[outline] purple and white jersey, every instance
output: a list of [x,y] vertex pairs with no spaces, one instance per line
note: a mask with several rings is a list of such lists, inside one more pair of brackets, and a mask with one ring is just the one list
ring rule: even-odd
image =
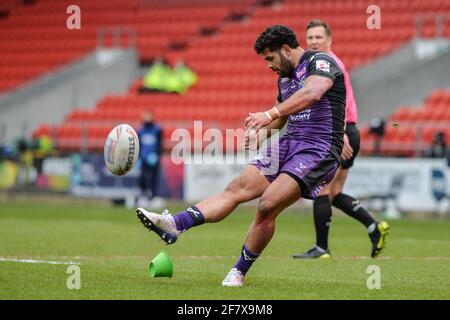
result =
[[279,102],[283,102],[296,92],[304,87],[304,82],[309,76],[314,75],[327,77],[333,81],[333,85],[323,96],[320,101],[312,105],[304,111],[289,115],[286,136],[296,140],[303,141],[315,144],[323,150],[329,151],[339,160],[343,144],[346,97],[346,91],[343,73],[336,62],[333,57],[325,53],[316,51],[305,51],[300,60],[298,65],[293,71],[292,76],[285,78],[280,78],[278,81],[279,93],[277,98]]

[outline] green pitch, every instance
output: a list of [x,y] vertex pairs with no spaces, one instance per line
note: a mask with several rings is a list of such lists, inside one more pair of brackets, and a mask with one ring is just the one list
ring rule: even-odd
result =
[[[89,205],[73,205],[11,204],[0,203],[0,299],[377,299],[450,299],[450,220],[430,221],[407,220],[389,221],[392,228],[387,247],[378,260],[369,259],[370,245],[366,231],[359,223],[342,215],[335,215],[331,231],[330,242],[333,258],[329,260],[302,261],[290,258],[290,254],[308,249],[314,242],[312,216],[291,210],[279,216],[275,237],[247,275],[245,287],[239,288],[221,288],[221,282],[238,257],[243,240],[255,211],[250,207],[240,208],[229,218],[217,224],[204,225],[182,235],[176,244],[167,247],[152,233],[146,231],[137,220],[133,210]],[[147,271],[148,263],[163,249],[171,256],[174,266],[173,278],[150,278]],[[75,262],[80,264],[80,289],[69,290],[66,283],[69,276],[67,272],[68,264],[36,263],[46,261],[64,263]],[[381,289],[367,289],[368,269],[371,265],[379,266],[381,274]],[[35,263],[16,262],[11,259],[34,260]],[[172,212],[182,208],[171,206]]]

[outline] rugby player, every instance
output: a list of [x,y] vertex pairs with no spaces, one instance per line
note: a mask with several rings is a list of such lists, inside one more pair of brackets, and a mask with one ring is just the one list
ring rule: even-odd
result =
[[[345,85],[343,73],[331,55],[321,52],[305,51],[299,44],[295,34],[290,28],[282,25],[275,25],[268,28],[259,35],[254,46],[256,53],[262,57],[270,70],[278,74],[278,83],[279,91],[276,105],[266,110],[249,114],[245,121],[247,132],[257,132],[262,128],[281,128],[287,123],[286,133],[277,141],[268,145],[261,155],[250,162],[237,178],[228,185],[223,192],[212,196],[173,216],[166,209],[161,215],[137,207],[137,216],[146,227],[157,234],[168,244],[174,243],[181,233],[201,224],[217,222],[227,217],[239,204],[259,197],[255,219],[250,226],[239,259],[222,282],[222,286],[243,286],[244,276],[272,238],[275,230],[275,221],[278,214],[302,197],[309,199],[315,199],[333,179],[338,168],[343,145],[345,113]],[[268,170],[269,165],[271,169],[275,163],[276,170]]]

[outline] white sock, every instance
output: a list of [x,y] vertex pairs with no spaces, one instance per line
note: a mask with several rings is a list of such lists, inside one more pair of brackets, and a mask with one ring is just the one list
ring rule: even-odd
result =
[[370,226],[369,224],[368,231],[370,233],[371,233],[375,230],[376,226],[376,222],[372,223]]

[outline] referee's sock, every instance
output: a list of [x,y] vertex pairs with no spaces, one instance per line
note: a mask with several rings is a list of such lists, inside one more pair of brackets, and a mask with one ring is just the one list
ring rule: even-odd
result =
[[333,200],[332,205],[341,210],[348,215],[352,217],[357,220],[363,224],[368,228],[370,233],[369,227],[375,223],[374,219],[368,211],[360,204],[359,200],[345,194],[341,193],[335,196]]
[[184,232],[193,227],[199,225],[203,224],[205,221],[205,219],[202,213],[196,206],[193,206],[188,208],[184,211],[177,214],[173,216],[175,224],[175,225],[178,231]]
[[328,195],[319,196],[314,200],[313,209],[314,223],[316,231],[316,245],[325,251],[328,250],[328,238],[329,228],[331,224],[331,219],[332,213],[331,204]]

